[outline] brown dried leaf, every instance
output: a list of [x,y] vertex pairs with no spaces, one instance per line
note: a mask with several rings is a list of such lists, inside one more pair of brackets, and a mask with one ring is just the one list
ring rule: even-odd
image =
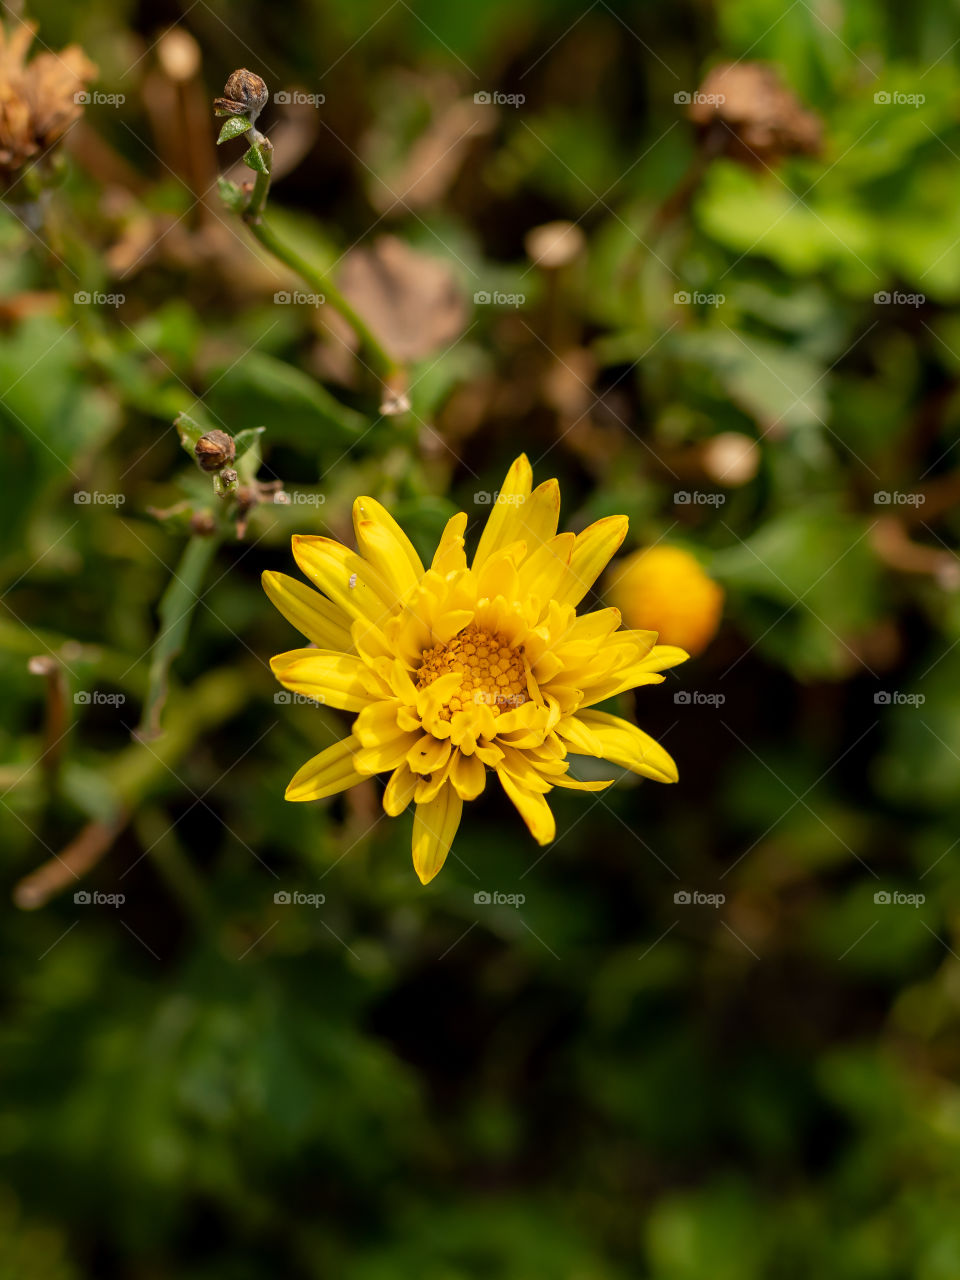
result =
[[773,163],[790,154],[817,154],[821,144],[821,122],[815,114],[806,110],[792,92],[782,83],[776,68],[759,62],[739,62],[719,65],[710,71],[688,109],[689,118],[710,134],[711,142],[735,159],[754,166]]
[[467,319],[466,303],[448,262],[412,249],[396,237],[383,235],[371,247],[352,250],[344,261],[339,283],[347,298],[392,356],[401,363],[424,358],[455,339],[464,329]]

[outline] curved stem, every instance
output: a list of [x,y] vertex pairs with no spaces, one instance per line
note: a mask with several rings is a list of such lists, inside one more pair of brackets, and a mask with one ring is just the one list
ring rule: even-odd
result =
[[380,377],[386,380],[398,371],[399,367],[346,298],[325,274],[312,266],[278,237],[271,227],[262,220],[248,222],[252,232],[259,242],[275,256],[300,275],[309,286],[333,306],[353,328],[368,353],[371,366]]
[[391,357],[363,319],[327,275],[306,261],[263,221],[263,214],[270,187],[273,148],[267,138],[259,134],[252,142],[251,149],[259,163],[252,166],[256,174],[255,184],[248,204],[242,215],[254,236],[272,254],[300,276],[311,288],[324,297],[352,327],[366,350],[375,373],[388,383],[399,371],[399,365]]

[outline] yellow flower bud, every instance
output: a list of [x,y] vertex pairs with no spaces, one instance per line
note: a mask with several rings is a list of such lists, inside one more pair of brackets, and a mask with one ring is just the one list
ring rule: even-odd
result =
[[678,646],[692,654],[702,651],[714,636],[720,623],[724,597],[723,589],[708,576],[694,557],[678,547],[657,546],[634,553],[614,566],[608,581],[607,598],[622,614],[624,625],[632,629],[651,630],[659,632],[659,643]]

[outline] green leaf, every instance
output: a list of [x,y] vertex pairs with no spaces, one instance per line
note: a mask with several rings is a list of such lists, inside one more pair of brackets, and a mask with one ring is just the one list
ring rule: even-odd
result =
[[260,437],[266,429],[262,427],[244,429],[236,435],[235,440],[236,453],[234,466],[242,483],[250,483],[255,477],[261,463],[262,457],[260,445]]
[[180,412],[174,422],[174,426],[178,431],[181,444],[185,452],[195,461],[195,446],[199,440],[210,428],[198,423],[189,415],[185,412]]
[[270,173],[270,168],[264,156],[262,148],[257,145],[252,145],[243,157],[244,163],[251,169],[260,174],[267,175]]
[[152,649],[147,692],[141,723],[136,736],[144,740],[153,740],[161,735],[160,719],[167,694],[170,666],[184,646],[193,612],[200,599],[204,581],[219,544],[216,537],[191,537],[160,602],[158,612],[160,627]]
[[251,122],[243,116],[232,116],[226,120],[222,127],[217,140],[217,145],[240,136],[251,128]]
[[247,196],[239,185],[221,176],[218,180],[218,188],[220,196],[227,208],[236,213],[240,213],[245,207]]
[[231,424],[270,422],[271,440],[316,439],[320,434],[332,428],[340,439],[349,440],[361,435],[369,425],[368,420],[361,414],[339,402],[329,391],[306,374],[283,361],[261,352],[251,351],[218,380],[210,397],[212,411]]

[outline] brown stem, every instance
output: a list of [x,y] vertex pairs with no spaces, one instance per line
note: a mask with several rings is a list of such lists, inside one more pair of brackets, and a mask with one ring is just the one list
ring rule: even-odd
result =
[[75,884],[99,862],[126,824],[127,814],[122,814],[112,822],[93,821],[87,824],[73,841],[59,854],[19,881],[13,891],[13,902],[22,910],[35,910],[45,905],[52,897]]

